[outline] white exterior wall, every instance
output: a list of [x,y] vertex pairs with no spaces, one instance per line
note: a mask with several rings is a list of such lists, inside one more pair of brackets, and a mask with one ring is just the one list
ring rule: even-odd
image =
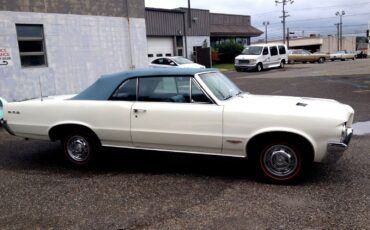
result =
[[[91,84],[102,74],[126,70],[132,67],[144,67],[148,64],[141,60],[146,60],[147,52],[145,19],[113,17],[55,14],[0,11],[0,48],[11,48],[14,66],[0,66],[0,96],[10,101],[32,98],[40,96],[40,80],[42,87],[43,95],[73,94],[79,92]],[[42,24],[44,28],[44,33],[48,67],[21,68],[15,23],[24,24]]]
[[192,60],[193,60],[192,56],[193,52],[193,47],[196,46],[203,46],[204,40],[207,40],[207,44],[209,48],[210,44],[210,37],[206,36],[188,36],[186,37],[187,41],[187,50],[188,58]]

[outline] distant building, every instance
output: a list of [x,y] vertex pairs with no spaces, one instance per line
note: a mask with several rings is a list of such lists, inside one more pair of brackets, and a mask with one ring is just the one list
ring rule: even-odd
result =
[[[312,52],[316,52],[318,51],[330,53],[336,52],[339,48],[338,37],[331,36],[323,37],[319,37],[311,36],[309,37],[297,38],[293,38],[289,39],[289,49],[303,49],[308,50]],[[343,43],[342,48],[343,50],[354,51],[356,50],[356,37],[343,37]],[[284,41],[280,40],[277,40],[273,41],[269,41],[269,43],[281,43]],[[256,42],[259,43],[264,43],[262,42]]]
[[208,10],[196,9],[191,9],[191,16],[190,20],[191,26],[189,26],[188,8],[180,8],[172,10],[155,8],[146,8],[145,16],[146,21],[148,48],[148,56],[149,60],[159,57],[172,56],[184,56],[191,59],[194,51],[194,47],[215,45],[227,40],[233,40],[242,44],[246,45],[250,44],[250,37],[260,36],[263,32],[257,29],[251,25],[251,20],[250,16],[242,15],[218,14],[212,13]]
[[136,67],[142,67],[147,66],[147,47],[145,23],[145,11],[144,0],[108,0],[100,1],[86,0],[82,1],[70,0],[36,1],[10,0],[12,1],[1,1],[0,10],[0,96],[10,101],[39,97],[42,91],[43,95],[71,94],[79,92],[93,82],[102,74],[125,70]]

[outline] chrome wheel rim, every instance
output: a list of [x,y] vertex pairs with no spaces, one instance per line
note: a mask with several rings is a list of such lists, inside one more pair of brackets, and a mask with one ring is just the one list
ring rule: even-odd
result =
[[89,147],[88,143],[86,139],[80,136],[72,136],[72,137],[68,139],[66,146],[69,157],[75,161],[80,162],[82,162],[88,159],[89,155]]
[[270,147],[269,147],[264,154],[263,163],[267,171],[274,176],[279,177],[284,177],[289,176],[295,172],[298,166],[298,159],[296,154],[294,150],[293,151],[290,147],[283,145],[275,145]]
[[260,63],[257,67],[257,71],[260,72],[262,69]]

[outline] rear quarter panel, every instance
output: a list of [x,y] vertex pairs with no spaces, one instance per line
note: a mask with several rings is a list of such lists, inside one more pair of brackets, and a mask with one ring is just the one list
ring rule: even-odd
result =
[[56,126],[66,124],[75,124],[87,127],[94,131],[101,141],[103,145],[131,145],[130,128],[130,118],[132,102],[108,101],[87,101],[65,100],[56,101],[52,100],[33,101],[9,103],[4,107],[5,115],[5,120],[7,120],[9,126],[16,135],[23,137],[49,140],[49,130]]

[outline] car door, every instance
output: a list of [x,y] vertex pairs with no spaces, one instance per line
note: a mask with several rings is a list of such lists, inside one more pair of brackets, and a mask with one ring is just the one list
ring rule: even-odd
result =
[[279,65],[280,63],[280,56],[278,54],[278,50],[276,46],[270,46],[270,56],[271,54],[270,61],[270,67]]
[[[214,153],[216,154],[221,153],[222,143],[222,124],[223,106],[219,106],[211,102],[197,84],[192,77],[174,77],[166,76],[164,77],[155,77],[139,78],[138,101],[133,105],[131,117],[131,134],[134,146],[140,148],[144,148],[168,150],[196,152]],[[195,94],[196,89],[202,93],[203,97]]]

